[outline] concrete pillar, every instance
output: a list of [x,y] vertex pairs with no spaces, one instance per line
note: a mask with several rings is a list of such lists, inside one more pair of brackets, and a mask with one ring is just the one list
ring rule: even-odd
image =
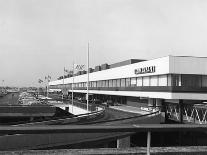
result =
[[180,123],[183,123],[183,100],[179,100],[179,109],[180,119]]
[[153,103],[154,99],[153,98],[149,98],[148,101],[148,108],[150,111],[153,107]]
[[161,124],[162,123],[166,123],[168,120],[167,107],[166,102],[165,104],[164,99],[161,99],[161,107],[162,105],[161,110],[161,117],[162,115],[161,119],[163,118],[165,120],[161,120]]
[[162,105],[162,99],[156,99],[156,107],[161,107]]
[[69,112],[69,107],[65,107],[65,111]]
[[34,119],[34,117],[30,117],[30,118],[31,123]]
[[126,137],[117,139],[117,148],[125,148],[130,147],[130,136]]

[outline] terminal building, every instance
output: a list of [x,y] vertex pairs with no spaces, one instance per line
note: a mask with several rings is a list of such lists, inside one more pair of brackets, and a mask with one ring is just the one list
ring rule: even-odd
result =
[[[90,69],[89,78],[89,93],[91,99],[98,99],[104,102],[109,102],[141,107],[153,107],[161,106],[165,103],[189,103],[193,104],[206,102],[207,98],[207,57],[176,56],[168,56],[149,60],[132,59],[110,65],[104,64],[100,66],[96,66],[94,69]],[[49,83],[50,89],[60,89],[69,95],[70,95],[73,90],[74,96],[80,97],[84,97],[86,93],[87,76],[86,72],[79,72],[76,76],[67,78],[64,79],[64,85],[62,79],[60,80],[52,81]],[[72,90],[72,82],[73,84],[73,88]]]

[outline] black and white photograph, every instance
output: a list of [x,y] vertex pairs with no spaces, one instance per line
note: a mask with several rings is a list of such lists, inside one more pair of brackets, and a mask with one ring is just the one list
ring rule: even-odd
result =
[[207,6],[207,0],[0,0],[0,155],[111,155],[207,155],[207,150]]

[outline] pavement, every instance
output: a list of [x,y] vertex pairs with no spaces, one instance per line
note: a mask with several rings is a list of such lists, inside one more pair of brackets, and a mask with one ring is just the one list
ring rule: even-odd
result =
[[143,115],[151,113],[153,111],[149,111],[141,110],[142,109],[138,107],[134,107],[125,105],[120,105],[116,106],[110,106],[110,108],[117,110],[123,111],[126,112],[139,114]]

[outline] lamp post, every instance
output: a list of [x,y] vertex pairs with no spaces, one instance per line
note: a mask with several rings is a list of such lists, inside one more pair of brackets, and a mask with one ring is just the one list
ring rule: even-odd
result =
[[40,84],[44,81],[40,79],[38,81],[39,85],[38,92],[38,96],[39,98],[40,91],[40,87],[41,85]]
[[87,113],[89,109],[89,42],[88,44],[87,57]]
[[[63,96],[64,86],[65,82],[64,84],[65,80],[64,82],[65,78],[65,73],[68,73],[69,75],[69,70],[64,67],[63,80],[63,87],[62,91],[63,89],[62,94],[62,103],[63,101]],[[65,88],[67,91],[66,87]]]
[[48,87],[49,87],[49,83],[51,79],[51,76],[47,75],[49,76],[45,76],[45,80],[47,81],[47,86],[46,85],[47,90],[46,88],[47,94],[47,99],[48,97],[48,92],[49,88]]

